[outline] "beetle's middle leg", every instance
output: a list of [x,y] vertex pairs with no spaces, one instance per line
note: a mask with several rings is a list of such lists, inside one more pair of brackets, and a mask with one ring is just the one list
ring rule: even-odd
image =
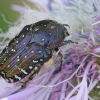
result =
[[[55,69],[54,74],[59,72],[60,70],[61,72],[61,68],[63,61],[63,56],[60,51],[57,55],[57,59],[58,58],[56,62],[54,62],[58,64],[56,65],[57,67]],[[58,48],[55,48],[56,53],[58,50]]]

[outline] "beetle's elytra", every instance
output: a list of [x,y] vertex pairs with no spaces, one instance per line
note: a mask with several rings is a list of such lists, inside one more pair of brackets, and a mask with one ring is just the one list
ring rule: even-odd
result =
[[25,26],[19,34],[18,36],[17,36],[13,39],[10,42],[4,49],[0,55],[0,74],[7,82],[12,83],[16,82],[20,80],[25,77],[32,72],[33,72],[34,75],[37,71],[38,72],[42,65],[52,57],[52,51],[55,50],[62,45],[63,42],[65,37],[69,35],[69,34],[66,29],[64,24],[60,24],[57,22],[53,20],[44,20],[37,22],[33,24]]

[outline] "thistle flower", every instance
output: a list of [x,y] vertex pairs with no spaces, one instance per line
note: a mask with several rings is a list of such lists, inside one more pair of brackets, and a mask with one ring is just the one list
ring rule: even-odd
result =
[[[34,10],[27,6],[24,11],[21,15],[21,17],[15,26],[11,27],[7,33],[6,32],[6,37],[3,33],[1,34],[0,35],[5,38],[11,38],[14,37],[15,33],[19,33],[23,26],[24,26],[33,22],[33,23],[43,19],[52,19],[57,21],[61,23],[65,23],[69,25],[70,27],[69,31],[70,35],[66,40],[68,39],[78,42],[78,44],[68,44],[60,48],[60,52],[62,52],[64,59],[61,69],[57,74],[53,74],[53,72],[55,68],[59,63],[59,59],[56,54],[54,58],[53,59],[52,58],[53,62],[48,68],[48,66],[41,69],[38,75],[31,81],[29,83],[26,88],[17,93],[10,95],[12,93],[20,88],[20,84],[19,83],[13,84],[3,83],[5,82],[2,78],[0,81],[0,89],[2,89],[2,93],[0,93],[0,98],[3,98],[0,100],[89,100],[99,100],[99,92],[100,70],[100,41],[99,36],[100,38],[100,17],[99,13],[100,7],[99,8],[100,1],[98,0],[91,0],[91,2],[88,0],[58,0],[53,0],[55,1],[50,3],[51,7],[50,10],[46,3],[40,4],[39,0],[38,1],[34,0],[30,1],[36,4],[44,11]],[[19,8],[15,8],[17,11],[22,12]],[[7,42],[2,42],[5,47],[6,43]],[[5,84],[5,88],[4,86],[1,88],[2,84]],[[1,45],[0,49],[4,48]],[[45,10],[42,9],[45,8]]]

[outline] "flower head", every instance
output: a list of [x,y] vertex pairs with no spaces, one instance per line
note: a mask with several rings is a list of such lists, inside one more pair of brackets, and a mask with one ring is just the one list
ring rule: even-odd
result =
[[[7,33],[7,37],[11,38],[13,38],[8,36],[12,34],[14,36],[16,32],[19,33],[22,27],[26,25],[31,23],[35,23],[37,21],[44,19],[52,19],[57,21],[61,23],[68,24],[71,28],[67,30],[70,34],[70,36],[65,40],[72,40],[76,42],[78,42],[78,44],[75,43],[71,44],[67,44],[61,47],[60,50],[62,53],[64,57],[63,63],[61,67],[61,71],[55,74],[54,73],[55,68],[59,65],[59,58],[56,53],[55,58],[52,58],[53,62],[49,67],[41,69],[38,75],[31,81],[29,83],[26,88],[17,93],[10,95],[7,93],[5,91],[13,91],[12,94],[14,91],[15,86],[17,90],[20,86],[19,84],[11,84],[11,86],[6,86],[6,89],[2,94],[0,94],[1,100],[27,100],[25,99],[32,100],[89,100],[87,99],[93,100],[98,97],[99,88],[100,88],[99,84],[98,84],[100,80],[100,62],[100,38],[99,40],[100,34],[100,27],[99,29],[100,24],[99,17],[100,17],[99,13],[100,7],[99,8],[100,1],[97,0],[89,2],[89,0],[59,0],[50,1],[46,0],[41,4],[39,0],[38,1],[34,0],[31,0],[31,2],[36,3],[38,7],[42,9],[44,11],[34,10],[29,7],[25,8],[16,6],[17,8],[14,8],[15,6],[12,7],[15,9],[20,12],[24,11],[21,16],[21,17],[18,22],[20,22],[20,24],[16,25],[13,27],[11,27]],[[96,96],[93,95],[94,91],[97,93]],[[0,34],[4,37],[6,37],[2,34]],[[94,90],[97,89],[97,91]],[[50,6],[47,5],[49,4]]]

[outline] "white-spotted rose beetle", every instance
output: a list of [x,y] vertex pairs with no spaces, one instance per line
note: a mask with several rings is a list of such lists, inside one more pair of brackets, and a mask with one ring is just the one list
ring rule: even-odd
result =
[[59,47],[63,45],[65,37],[68,36],[69,36],[69,34],[65,26],[67,24],[60,24],[57,22],[53,20],[43,20],[38,22],[37,22],[33,24],[25,26],[19,34],[13,39],[10,42],[4,49],[0,55],[0,75],[9,83],[14,83],[21,80],[22,79],[32,72],[33,72],[32,75],[36,74],[40,69],[43,64],[49,60],[52,56],[52,52],[53,50],[57,50],[58,48]]

